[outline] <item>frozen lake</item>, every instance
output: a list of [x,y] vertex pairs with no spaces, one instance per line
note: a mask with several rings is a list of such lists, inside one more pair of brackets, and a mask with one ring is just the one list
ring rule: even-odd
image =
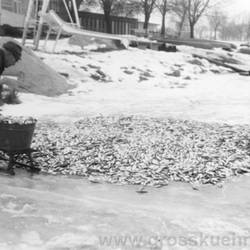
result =
[[[237,178],[227,183],[222,188],[214,187],[204,187],[199,191],[193,190],[189,184],[172,183],[168,187],[160,189],[147,189],[148,193],[138,195],[136,186],[120,186],[104,184],[95,184],[82,180],[63,177],[41,176],[31,177],[20,171],[15,178],[0,176],[0,249],[82,249],[146,249],[211,249],[211,245],[215,249],[249,249],[249,241],[250,206],[250,197],[248,193],[250,186],[250,177]],[[221,241],[226,237],[231,241],[230,248]],[[212,237],[219,237],[217,242],[212,241]],[[181,239],[188,239],[185,245]]]

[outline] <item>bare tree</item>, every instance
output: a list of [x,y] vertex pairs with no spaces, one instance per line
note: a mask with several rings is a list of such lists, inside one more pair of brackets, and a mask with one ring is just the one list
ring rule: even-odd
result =
[[209,29],[207,25],[198,25],[197,29],[196,27],[196,32],[199,39],[203,39],[208,38]]
[[250,20],[248,20],[246,27],[246,40],[249,41],[250,39]]
[[213,39],[216,40],[217,38],[217,34],[223,23],[225,23],[227,18],[223,12],[221,10],[217,9],[213,9],[210,13],[208,17],[209,23],[213,33]]
[[116,4],[114,9],[112,13],[112,14],[117,15],[122,15],[128,17],[132,17],[136,14],[140,13],[141,11],[141,5],[140,1],[134,0],[128,0],[126,1],[117,1],[117,4]]
[[240,41],[244,39],[247,35],[246,30],[246,23],[240,22],[242,23],[239,23],[234,20],[233,21],[227,22],[223,24],[220,32],[221,34],[221,38],[224,40],[236,40]]
[[156,5],[158,9],[161,14],[162,18],[161,30],[161,34],[164,38],[165,35],[166,25],[166,15],[169,10],[170,12],[170,9],[169,0],[158,0],[156,3]]
[[187,18],[188,8],[188,1],[186,0],[173,0],[171,4],[172,4],[171,10],[175,13],[179,20],[178,19],[177,36],[180,37],[183,29],[184,24]]
[[142,9],[144,14],[144,24],[143,28],[144,28],[147,35],[148,32],[148,27],[150,18],[152,13],[154,9],[156,4],[156,0],[141,0]]
[[209,4],[210,0],[188,0],[188,17],[190,28],[190,38],[194,38],[194,36],[195,26],[201,17],[203,15]]
[[108,33],[112,33],[112,24],[111,15],[113,11],[115,3],[116,3],[116,0],[99,0],[99,1],[104,13],[104,17],[106,25],[106,32]]
[[88,6],[100,6],[103,11],[104,15],[105,23],[106,24],[105,27],[107,33],[112,33],[112,22],[111,17],[112,13],[114,10],[115,6],[119,0],[83,0],[84,4]]

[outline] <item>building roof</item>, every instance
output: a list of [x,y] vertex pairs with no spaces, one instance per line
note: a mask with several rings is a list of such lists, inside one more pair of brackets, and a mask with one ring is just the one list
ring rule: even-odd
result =
[[[102,13],[97,13],[85,11],[80,10],[82,11],[79,11],[79,16],[102,16],[103,18],[104,14]],[[117,16],[111,15],[111,17],[113,20],[117,19],[121,20],[134,22],[138,22],[139,21],[135,18],[132,18],[120,16]]]
[[79,8],[80,13],[81,12],[85,12],[94,13],[103,14],[103,12],[101,8],[100,7],[90,6],[86,4],[83,2],[82,3]]

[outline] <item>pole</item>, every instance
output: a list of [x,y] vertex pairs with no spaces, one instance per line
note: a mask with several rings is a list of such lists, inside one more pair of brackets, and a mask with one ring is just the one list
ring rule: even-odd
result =
[[[37,29],[38,12],[39,2],[39,0],[33,0],[35,1],[34,6],[34,20],[35,20],[33,32],[33,38],[35,38]],[[33,42],[34,44],[34,41]]]
[[66,0],[63,0],[64,5],[66,9],[68,15],[71,23],[74,23],[69,10],[68,6],[66,2]]
[[72,0],[73,4],[74,11],[75,15],[76,23],[79,28],[81,27],[79,18],[78,11],[76,3],[76,0]]
[[52,29],[51,25],[50,27],[49,25],[49,30],[48,30],[44,44],[44,50],[46,50],[46,48],[47,42],[50,36]]
[[52,50],[54,54],[56,47],[56,46],[61,35],[62,31],[62,27],[60,27],[58,31],[58,32],[55,43],[54,44],[53,49]]
[[31,16],[32,11],[34,2],[32,1],[34,0],[29,0],[28,7],[24,23],[24,29],[22,39],[22,45],[25,45],[25,42],[26,38],[29,25],[29,23]]
[[39,46],[39,43],[42,31],[42,28],[44,20],[44,15],[45,15],[48,8],[48,7],[50,0],[43,0],[43,3],[41,12],[41,16],[40,16],[38,28],[37,33],[35,40],[35,50],[37,50]]
[[2,0],[0,0],[0,25],[2,25]]

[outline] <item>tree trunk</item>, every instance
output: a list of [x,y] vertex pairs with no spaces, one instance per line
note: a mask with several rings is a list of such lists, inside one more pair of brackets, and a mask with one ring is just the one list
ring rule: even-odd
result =
[[106,32],[110,34],[112,34],[112,22],[110,14],[110,12],[106,11],[104,12],[104,16],[106,27]]
[[180,22],[178,26],[180,27],[178,27],[179,29],[177,35],[179,37],[180,37],[182,32],[186,17],[186,13],[183,13],[183,15]]
[[145,15],[143,29],[144,27],[145,33],[146,37],[148,34],[148,29],[149,23],[150,15],[146,13]]
[[183,30],[183,26],[184,22],[181,22],[178,24],[178,28],[177,37],[181,37],[182,31]]
[[196,37],[194,35],[194,28],[195,24],[194,23],[190,23],[190,38],[194,39],[192,38]]
[[214,40],[217,40],[217,28],[215,28],[214,33]]
[[162,15],[162,22],[161,31],[161,35],[164,39],[165,36],[165,34],[166,24],[165,26],[166,13],[165,13],[163,14]]

